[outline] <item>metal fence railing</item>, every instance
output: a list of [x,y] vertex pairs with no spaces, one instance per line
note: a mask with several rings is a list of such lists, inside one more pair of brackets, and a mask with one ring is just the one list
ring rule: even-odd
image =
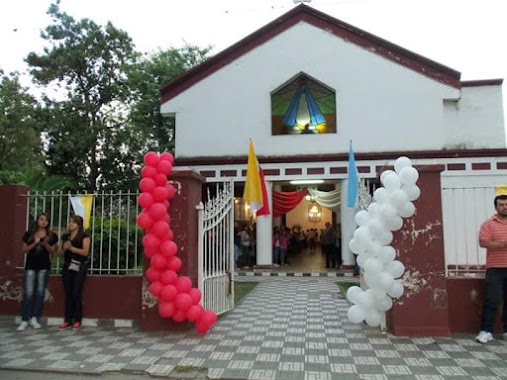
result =
[[468,277],[479,277],[484,276],[486,256],[486,251],[479,246],[478,235],[481,223],[494,213],[492,202],[495,196],[495,188],[491,186],[483,187],[443,187],[442,192],[443,219],[445,250],[446,272],[447,277],[463,276]]
[[[136,221],[140,209],[138,202],[139,192],[121,192],[97,193],[92,194],[92,201],[87,229],[92,241],[90,255],[89,273],[103,275],[142,275],[142,230],[137,226]],[[30,192],[26,195],[27,209],[27,228],[31,225],[39,213],[44,212],[49,215],[51,222],[50,226],[60,239],[67,229],[69,217],[75,213],[71,201],[71,197],[80,197],[86,195],[57,192]],[[54,255],[52,259],[52,273],[59,273],[62,266],[62,258]]]

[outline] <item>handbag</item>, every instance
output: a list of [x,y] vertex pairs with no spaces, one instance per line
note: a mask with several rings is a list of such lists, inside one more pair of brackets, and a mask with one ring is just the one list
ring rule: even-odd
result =
[[68,268],[71,272],[72,271],[78,272],[79,271],[81,266],[81,262],[77,260],[73,259],[71,259]]

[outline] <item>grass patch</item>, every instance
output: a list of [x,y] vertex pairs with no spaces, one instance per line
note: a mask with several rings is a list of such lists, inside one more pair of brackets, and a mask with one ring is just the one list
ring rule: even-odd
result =
[[355,282],[344,281],[342,282],[337,282],[337,284],[340,290],[341,294],[342,297],[345,298],[348,289],[353,286],[359,286],[359,284]]
[[176,365],[172,372],[181,373],[195,373],[206,372],[207,370],[208,369],[204,367],[190,366],[186,366]]
[[259,283],[255,282],[234,282],[234,301],[235,305],[236,305]]

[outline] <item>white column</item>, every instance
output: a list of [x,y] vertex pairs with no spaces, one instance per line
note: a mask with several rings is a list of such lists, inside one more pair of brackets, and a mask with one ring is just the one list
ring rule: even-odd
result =
[[260,266],[269,265],[273,265],[272,258],[272,182],[266,180],[266,187],[267,191],[270,210],[270,215],[257,216],[256,227],[256,247],[257,251],[256,260],[256,264]]
[[355,260],[353,254],[349,248],[349,242],[352,238],[354,232],[356,228],[355,219],[356,209],[347,207],[348,187],[348,180],[341,180],[341,205],[340,203],[341,218],[342,224],[341,222],[342,250],[342,259],[344,265],[355,265]]
[[[276,218],[273,218],[273,222],[272,222],[274,226],[281,227],[282,223],[282,216],[280,216]],[[280,192],[282,187],[280,184],[274,184],[273,182],[272,189],[274,191]],[[271,201],[270,205],[272,205],[272,193],[271,196]],[[272,208],[271,211],[272,212],[273,212]]]

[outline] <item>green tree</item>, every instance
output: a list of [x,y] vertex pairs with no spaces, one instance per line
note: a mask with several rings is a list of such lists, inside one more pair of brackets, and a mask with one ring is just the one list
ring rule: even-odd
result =
[[135,97],[135,101],[130,112],[130,122],[143,134],[145,141],[145,150],[166,151],[174,152],[175,138],[174,132],[175,122],[174,117],[163,117],[160,112],[160,91],[163,86],[188,70],[208,59],[211,47],[200,48],[193,45],[187,45],[181,48],[173,48],[157,52],[151,56],[140,61],[130,72],[130,86]]
[[[105,155],[103,148],[127,129],[124,115],[131,99],[127,78],[127,72],[138,56],[131,39],[127,33],[114,27],[110,22],[103,27],[88,19],[77,20],[60,10],[59,2],[51,5],[48,12],[54,22],[41,33],[41,37],[51,46],[45,49],[43,54],[30,53],[26,59],[35,82],[47,86],[46,101],[49,114],[46,129],[48,146],[47,155],[48,173],[69,176],[75,180],[80,190],[94,191],[106,182],[111,173],[104,172],[104,165],[111,171],[110,158]],[[113,153],[121,158],[123,151],[119,150]],[[60,99],[50,95],[56,92]],[[129,145],[127,140],[124,144],[127,150]]]
[[29,168],[37,168],[42,170],[41,142],[39,131],[41,129],[40,108],[35,98],[28,93],[27,89],[20,85],[18,74],[7,75],[3,75],[0,71],[0,171],[4,172],[3,176],[9,176],[8,172],[15,176],[14,172],[20,172]]

